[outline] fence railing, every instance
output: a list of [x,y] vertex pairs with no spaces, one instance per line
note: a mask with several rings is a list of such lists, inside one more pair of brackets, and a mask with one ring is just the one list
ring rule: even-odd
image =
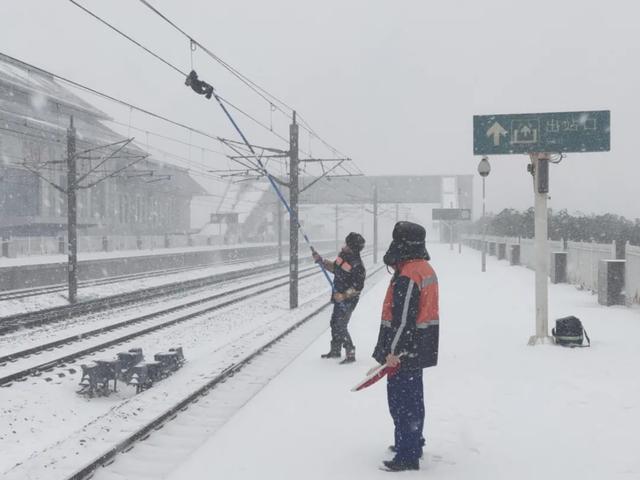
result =
[[567,280],[571,283],[594,292],[598,292],[598,271],[600,260],[608,260],[616,258],[615,243],[605,244],[582,242],[575,242],[569,241],[567,244]]
[[[225,242],[222,235],[168,234],[166,235],[144,235],[138,236],[132,235],[78,236],[78,252],[120,251],[125,250],[153,250],[158,249],[194,246],[221,245]],[[39,255],[66,254],[67,250],[66,236],[28,236],[26,237],[18,237],[0,238],[0,257],[19,257]]]
[[[535,269],[535,240],[527,238],[520,238],[520,263],[530,269]],[[552,252],[564,251],[564,241],[547,240],[546,255],[549,256]]]
[[640,303],[640,246],[631,246],[628,242],[625,246],[625,258],[626,262],[625,267],[625,288],[626,302],[629,306],[634,303]]
[[[615,242],[604,244],[581,242],[567,242],[565,251],[565,241],[549,240],[547,244],[547,255],[557,252],[567,251],[567,280],[571,283],[592,291],[597,292],[598,288],[598,270],[600,260],[616,259],[616,253]],[[640,295],[640,247],[627,246],[627,295],[631,295],[638,303]],[[487,236],[485,240],[489,243],[505,243],[508,249],[510,245],[519,244],[520,248],[520,264],[535,269],[535,239]],[[482,240],[482,235],[467,235],[462,239],[477,246]]]

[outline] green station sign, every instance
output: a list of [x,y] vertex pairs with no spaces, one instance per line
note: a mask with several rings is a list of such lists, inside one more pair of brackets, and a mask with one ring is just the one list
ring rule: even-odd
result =
[[593,111],[517,114],[473,116],[473,147],[475,155],[518,154],[523,153],[596,152],[610,151],[610,111]]
[[447,208],[434,208],[432,211],[432,220],[449,221],[460,221],[471,220],[471,209]]

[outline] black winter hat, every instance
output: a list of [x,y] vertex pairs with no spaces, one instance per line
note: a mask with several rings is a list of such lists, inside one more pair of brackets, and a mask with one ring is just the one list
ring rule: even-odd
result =
[[413,259],[425,259],[429,261],[430,257],[425,247],[426,231],[421,225],[411,222],[403,221],[397,223],[394,227],[392,235],[393,240],[383,258],[385,264],[391,266],[397,264],[398,262]]
[[357,253],[361,252],[364,247],[365,243],[365,239],[359,234],[355,232],[351,232],[346,236],[345,241],[346,245],[353,251]]

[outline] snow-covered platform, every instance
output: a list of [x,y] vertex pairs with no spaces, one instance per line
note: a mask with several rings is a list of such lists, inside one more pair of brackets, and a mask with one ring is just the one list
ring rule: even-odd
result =
[[[526,342],[534,330],[533,272],[489,258],[487,273],[481,274],[479,254],[466,248],[461,256],[443,244],[429,247],[441,286],[441,330],[439,366],[425,371],[425,390],[427,411],[425,456],[420,471],[397,474],[407,478],[453,479],[640,479],[640,459],[636,439],[640,424],[640,312],[634,308],[598,306],[595,296],[569,285],[550,286],[550,314],[552,319],[568,315],[580,317],[592,339],[592,348],[570,349],[549,345],[530,347]],[[365,295],[352,318],[351,328],[359,360],[350,366],[319,358],[329,344],[328,331],[274,379],[169,476],[172,480],[211,478],[238,479],[314,479],[321,480],[390,478],[393,474],[378,470],[381,460],[391,457],[385,448],[392,442],[392,426],[386,405],[386,391],[384,381],[356,394],[349,390],[375,362],[370,357],[377,336],[381,304],[386,285],[385,278]]]

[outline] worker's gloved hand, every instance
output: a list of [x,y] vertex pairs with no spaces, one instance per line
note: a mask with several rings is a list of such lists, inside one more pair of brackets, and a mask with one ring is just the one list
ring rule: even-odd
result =
[[386,360],[386,365],[392,368],[395,368],[399,366],[401,361],[399,356],[395,355],[391,353],[387,355]]
[[346,297],[345,296],[343,293],[336,292],[335,294],[334,292],[333,298],[335,302],[340,303],[344,301]]
[[322,257],[314,250],[313,252],[312,250],[312,256],[314,260],[314,262],[319,263],[322,261]]

